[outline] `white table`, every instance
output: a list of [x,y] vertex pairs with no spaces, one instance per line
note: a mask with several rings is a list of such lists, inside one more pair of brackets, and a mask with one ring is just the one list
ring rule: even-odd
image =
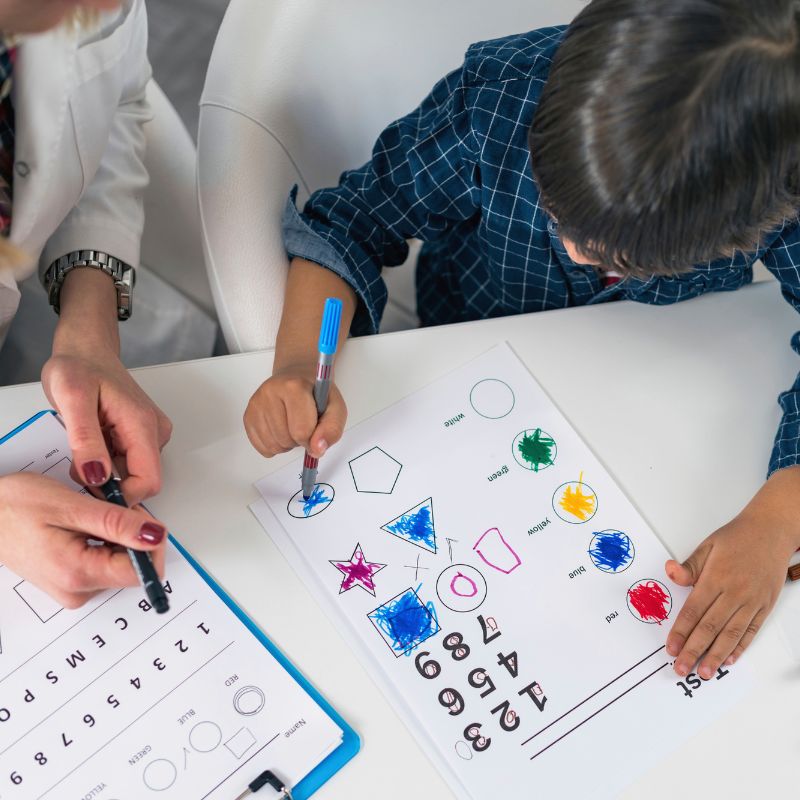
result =
[[[507,339],[677,558],[685,556],[702,537],[732,517],[762,484],[779,414],[776,395],[790,385],[800,364],[788,341],[800,321],[772,282],[662,308],[620,303],[351,340],[337,363],[338,380],[349,404],[352,425],[503,340]],[[289,455],[266,462],[248,444],[240,422],[249,395],[271,371],[272,352],[264,352],[137,370],[137,380],[175,422],[174,438],[165,452],[165,490],[151,505],[178,537],[333,703],[363,737],[363,751],[318,794],[320,800],[446,798],[452,794],[246,507],[258,497],[252,482],[284,463]],[[745,659],[756,673],[756,690],[735,710],[669,756],[622,795],[628,800],[684,797],[771,798],[791,795],[800,751],[800,734],[794,722],[800,703],[800,666],[790,655],[773,617]],[[0,389],[0,430],[6,430],[47,404],[39,384]],[[788,586],[780,605],[800,607],[800,587]],[[571,373],[559,366],[565,359],[583,366]]]

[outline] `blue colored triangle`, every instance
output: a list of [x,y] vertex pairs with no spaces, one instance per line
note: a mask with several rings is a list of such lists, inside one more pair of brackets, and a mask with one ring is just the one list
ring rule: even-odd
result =
[[382,529],[414,545],[434,553],[437,553],[436,538],[432,504],[432,498],[428,498],[381,527]]

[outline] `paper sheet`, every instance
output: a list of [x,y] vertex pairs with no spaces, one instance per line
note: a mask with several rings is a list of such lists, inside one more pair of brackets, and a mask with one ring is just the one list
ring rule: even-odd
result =
[[[68,611],[5,567],[0,568],[0,791],[3,800],[99,797],[116,800],[152,798],[231,800],[264,769],[272,768],[293,786],[339,744],[343,733],[221,601],[183,557],[170,544],[166,569],[171,610],[156,616],[139,588],[105,592],[80,609]],[[69,452],[64,430],[52,415],[46,415],[0,447],[0,475],[25,470],[44,473],[78,489],[69,479]]]
[[502,345],[352,429],[322,461],[318,486],[308,503],[299,495],[299,466],[294,463],[257,483],[263,498],[252,510],[361,656],[402,717],[460,797],[567,798],[571,800],[613,797],[630,781],[733,704],[747,685],[741,667],[722,669],[706,683],[695,674],[679,681],[664,650],[666,634],[688,592],[667,582],[662,566],[669,555],[647,524],[507,345]]

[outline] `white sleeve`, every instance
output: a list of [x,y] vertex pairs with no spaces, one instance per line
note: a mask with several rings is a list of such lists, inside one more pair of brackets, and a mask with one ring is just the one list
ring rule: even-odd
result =
[[135,267],[139,262],[140,242],[144,225],[143,194],[149,180],[144,162],[145,138],[143,124],[151,119],[151,112],[145,96],[147,84],[152,74],[147,55],[147,22],[144,0],[133,0],[126,23],[132,26],[129,44],[121,59],[122,82],[101,162],[83,192],[80,200],[47,242],[40,260],[40,276],[56,258],[78,249],[92,249],[105,252]]

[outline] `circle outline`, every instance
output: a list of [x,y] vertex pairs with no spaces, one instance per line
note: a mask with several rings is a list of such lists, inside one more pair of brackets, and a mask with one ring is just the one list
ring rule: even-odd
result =
[[[556,459],[558,454],[558,446],[554,437],[542,428],[538,427],[531,427],[519,432],[513,439],[511,447],[512,455],[516,463],[521,467],[526,470],[537,474],[554,465]],[[554,453],[551,462],[538,469],[528,466],[520,461],[516,451],[517,440],[529,432],[538,430],[547,435],[553,442]]]
[[[635,581],[630,585],[626,591],[626,606],[631,614],[636,620],[645,624],[655,624],[659,625],[669,619],[673,606],[673,598],[671,593],[666,585],[657,579],[653,578],[642,578]],[[649,621],[641,618],[630,606],[630,592],[635,586],[645,582],[653,582],[659,584],[666,592],[670,601],[670,606],[666,617],[662,620]]]
[[[469,398],[470,405],[475,412],[484,419],[501,419],[509,415],[514,409],[516,402],[516,396],[512,388],[505,382],[497,378],[484,378],[474,384],[470,391]],[[511,406],[505,413],[498,416],[492,416],[482,413],[476,406],[473,401],[473,394],[480,385],[488,382],[495,382],[501,384],[507,388],[511,395]]]
[[[441,603],[448,609],[457,613],[470,613],[478,609],[485,601],[488,594],[488,585],[485,576],[475,567],[471,565],[462,563],[455,563],[449,565],[441,571],[436,581],[436,593]],[[464,567],[474,572],[480,577],[483,587],[483,595],[477,605],[470,608],[464,609],[454,608],[446,602],[439,590],[439,584],[445,574],[455,567]],[[470,576],[469,580],[473,580]]]
[[[244,716],[252,716],[258,713],[264,708],[266,701],[265,693],[260,687],[252,685],[248,685],[240,688],[235,694],[232,701],[235,710],[240,714]],[[260,696],[260,702],[254,710],[246,711],[241,708],[241,699],[247,694],[255,693]]]
[[[580,525],[590,521],[596,514],[599,507],[599,499],[595,490],[587,482],[576,480],[564,482],[557,487],[553,494],[551,504],[556,515],[563,521],[569,524]],[[562,488],[574,484],[582,485],[589,488],[595,500],[595,508],[591,515],[586,520],[575,520],[565,519],[556,507],[555,497]]]
[[[636,555],[636,551],[634,543],[630,536],[626,532],[616,529],[605,529],[603,530],[594,532],[587,552],[590,556],[593,566],[603,573],[610,574],[619,574],[625,571],[631,566],[635,559]],[[622,534],[627,538],[631,548],[632,554],[631,558],[627,565],[617,570],[604,569],[596,564],[592,556],[591,551],[592,543],[598,535],[609,532]]]
[[322,508],[307,515],[301,514],[294,514],[291,509],[293,503],[299,495],[302,495],[302,489],[296,492],[288,501],[286,509],[288,514],[293,518],[302,520],[305,519],[309,519],[323,513],[333,502],[335,498],[335,490],[332,485],[322,482],[315,483],[315,488],[318,486],[324,486],[330,489],[331,495],[331,499]]

